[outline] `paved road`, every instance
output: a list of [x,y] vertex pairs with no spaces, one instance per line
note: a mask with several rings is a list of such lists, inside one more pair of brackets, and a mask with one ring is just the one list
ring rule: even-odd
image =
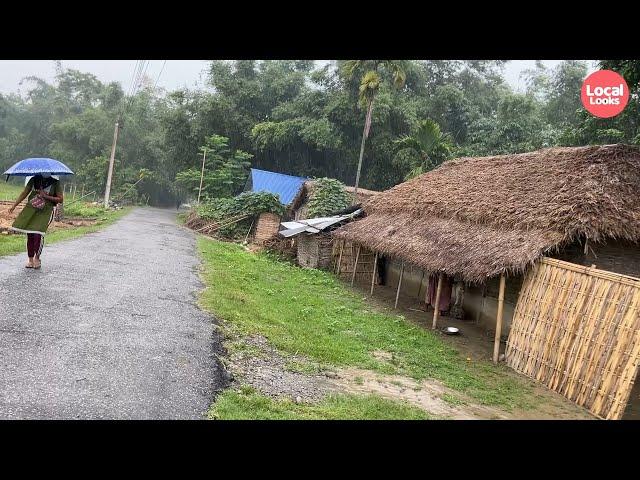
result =
[[220,343],[213,326],[213,319],[196,307],[196,293],[202,289],[197,272],[199,264],[196,254],[194,234],[175,225],[175,212],[156,209],[137,209],[110,227],[75,240],[44,246],[41,271],[25,269],[26,254],[0,258],[0,419],[195,419],[203,417],[215,393],[223,386],[224,372],[215,356]]

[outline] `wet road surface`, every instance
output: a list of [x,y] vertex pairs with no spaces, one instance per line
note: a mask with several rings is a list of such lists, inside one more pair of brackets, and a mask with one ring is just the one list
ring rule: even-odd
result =
[[44,247],[41,270],[24,269],[26,254],[0,258],[0,419],[197,419],[203,417],[215,394],[223,385],[224,373],[216,357],[220,341],[214,330],[213,319],[196,307],[196,295],[203,288],[198,276],[199,261],[196,255],[194,234],[176,225],[176,211],[145,208],[136,210],[102,231]]

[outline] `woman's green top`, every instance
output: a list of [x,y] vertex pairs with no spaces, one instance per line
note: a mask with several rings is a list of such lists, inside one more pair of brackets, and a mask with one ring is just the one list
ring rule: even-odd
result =
[[[29,193],[27,204],[14,221],[12,225],[12,229],[24,233],[36,233],[44,235],[47,230],[49,225],[53,219],[53,215],[55,204],[47,199],[45,205],[42,209],[37,209],[32,206],[30,202],[37,195],[37,191],[35,190],[33,184],[34,180],[33,178],[28,182],[27,187],[32,189],[30,195]],[[58,180],[53,179],[53,183],[43,189],[49,196],[58,196],[60,185]]]

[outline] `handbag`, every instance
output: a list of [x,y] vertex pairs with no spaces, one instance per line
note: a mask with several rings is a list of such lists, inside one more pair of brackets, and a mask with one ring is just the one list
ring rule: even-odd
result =
[[46,200],[39,196],[37,196],[32,199],[30,203],[32,207],[36,208],[34,209],[42,210],[46,204]]

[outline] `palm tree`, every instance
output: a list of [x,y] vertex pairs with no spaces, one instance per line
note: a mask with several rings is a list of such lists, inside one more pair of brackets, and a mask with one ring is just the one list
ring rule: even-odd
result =
[[406,180],[413,178],[436,167],[445,160],[451,151],[451,145],[449,135],[443,134],[438,124],[434,120],[427,119],[418,122],[417,128],[411,136],[405,136],[399,139],[394,142],[394,149],[397,155],[403,151],[411,151],[418,157],[418,163],[412,163],[410,171],[405,177]]
[[342,71],[348,79],[361,74],[360,80],[359,93],[360,102],[366,106],[366,118],[363,133],[354,189],[353,203],[357,203],[357,195],[366,139],[368,136],[371,123],[371,116],[375,97],[378,92],[382,82],[379,69],[383,69],[392,74],[393,84],[396,88],[402,88],[406,80],[406,61],[380,60],[348,60],[341,64]]

